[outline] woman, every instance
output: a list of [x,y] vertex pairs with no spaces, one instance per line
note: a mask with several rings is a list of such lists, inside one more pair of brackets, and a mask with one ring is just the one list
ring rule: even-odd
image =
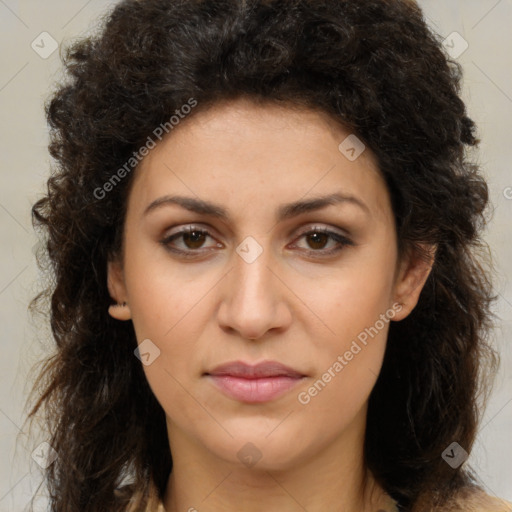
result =
[[53,511],[344,511],[511,510],[510,504],[486,494],[465,462],[476,436],[480,411],[476,396],[489,390],[497,357],[488,343],[493,295],[480,237],[488,198],[487,185],[464,151],[479,142],[459,95],[460,67],[445,56],[415,3],[397,0],[329,1],[295,0],[124,0],[118,4],[99,33],[72,45],[64,61],[70,80],[59,88],[46,107],[52,138],[49,149],[59,166],[48,182],[48,193],[33,206],[34,222],[45,231],[54,284],[48,288],[56,353],[47,362],[33,389],[40,390],[30,418],[43,406],[57,458],[48,468],[46,477]]

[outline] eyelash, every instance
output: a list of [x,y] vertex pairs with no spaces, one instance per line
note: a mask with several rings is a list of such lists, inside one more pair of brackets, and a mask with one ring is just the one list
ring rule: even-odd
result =
[[[345,246],[353,246],[356,244],[344,236],[331,230],[314,226],[309,230],[300,234],[299,238],[314,234],[324,234],[339,244],[338,247],[327,250],[303,250],[309,255],[313,257],[328,257],[340,252]],[[193,258],[198,256],[201,249],[184,251],[171,246],[172,242],[185,234],[196,233],[209,236],[213,238],[208,230],[191,225],[171,235],[166,237],[160,242],[166,250],[186,258]],[[202,252],[207,252],[203,250]]]

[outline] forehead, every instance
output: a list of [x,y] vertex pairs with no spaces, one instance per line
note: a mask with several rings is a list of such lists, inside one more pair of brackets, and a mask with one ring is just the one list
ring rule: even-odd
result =
[[181,121],[143,160],[136,171],[131,201],[142,206],[166,193],[176,192],[208,199],[216,198],[227,201],[235,208],[247,207],[247,202],[265,199],[266,204],[288,200],[292,201],[304,196],[341,192],[363,197],[376,215],[386,213],[390,207],[387,189],[378,167],[374,154],[366,147],[357,159],[353,159],[363,148],[362,142],[323,112],[274,104],[257,104],[247,100],[237,100],[218,104]]

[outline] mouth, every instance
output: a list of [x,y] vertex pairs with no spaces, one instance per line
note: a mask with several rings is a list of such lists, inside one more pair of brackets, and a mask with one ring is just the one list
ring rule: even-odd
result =
[[252,365],[239,361],[221,365],[203,375],[209,379],[218,389],[227,396],[238,401],[248,403],[263,403],[276,399],[289,391],[304,379],[306,375],[276,361],[265,361],[256,365]]

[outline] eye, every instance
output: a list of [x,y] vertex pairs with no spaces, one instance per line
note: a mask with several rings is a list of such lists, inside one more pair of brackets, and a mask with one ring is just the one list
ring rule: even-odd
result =
[[[312,256],[328,256],[336,253],[342,250],[346,246],[354,246],[355,244],[345,236],[341,234],[323,227],[314,226],[314,227],[300,235],[298,239],[305,239],[310,249],[306,248],[305,251]],[[334,242],[334,246],[329,249],[324,249],[329,242],[329,241]]]
[[[218,248],[222,248],[223,244],[216,242],[208,248],[203,247],[208,238],[213,238],[208,230],[193,225],[189,225],[179,231],[172,234],[164,238],[160,243],[169,251],[184,257],[195,257],[202,253]],[[340,251],[346,246],[354,246],[355,244],[345,236],[341,234],[326,228],[314,226],[314,227],[301,234],[298,239],[305,239],[310,248],[302,248],[305,252],[314,257],[330,256]],[[325,249],[329,242],[333,242],[335,247]],[[295,243],[292,247],[298,247]],[[178,241],[182,243],[175,243]]]
[[[169,251],[186,256],[190,255],[191,256],[197,255],[198,248],[200,250],[207,238],[212,238],[209,231],[195,226],[187,226],[187,227],[163,239],[160,243]],[[223,245],[217,242],[214,246],[222,249]],[[173,243],[178,239],[182,242],[181,247],[177,244]]]

